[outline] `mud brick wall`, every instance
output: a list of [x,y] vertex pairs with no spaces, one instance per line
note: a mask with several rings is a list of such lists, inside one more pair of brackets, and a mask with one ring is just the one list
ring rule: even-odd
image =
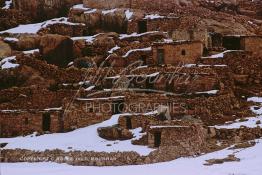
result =
[[71,101],[67,99],[64,102],[63,106],[64,112],[64,129],[65,131],[69,131],[74,129],[88,126],[94,124],[102,122],[108,119],[112,116],[112,101],[108,100],[92,100],[88,101],[82,100],[77,100]]
[[241,49],[243,49],[243,50],[252,52],[256,55],[262,56],[262,37],[256,36],[249,36],[251,37],[246,36],[241,38]]
[[[31,134],[34,132],[37,132],[42,133],[43,131],[43,114],[48,112],[40,111],[0,111],[0,137],[12,137]],[[58,111],[56,112],[49,112],[50,114],[50,132],[60,132],[61,130],[60,112]]]
[[167,64],[176,65],[196,63],[198,59],[202,56],[203,50],[203,46],[201,42],[200,42],[195,41],[195,42],[175,43],[157,43],[153,44],[152,48],[153,50],[153,61],[155,65],[158,65],[158,49],[163,49],[164,51],[164,64]]

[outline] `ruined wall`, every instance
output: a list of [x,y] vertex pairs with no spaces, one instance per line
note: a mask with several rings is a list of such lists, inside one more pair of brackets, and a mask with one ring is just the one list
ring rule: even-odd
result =
[[[0,111],[0,137],[12,137],[31,134],[34,132],[42,133],[43,131],[43,114],[48,112],[46,111],[38,111],[34,110],[36,111]],[[59,132],[61,131],[60,112],[58,111],[52,111],[54,112],[49,112],[50,114],[50,132]]]
[[163,49],[164,61],[163,59],[164,64],[178,65],[185,64],[196,63],[198,58],[199,58],[202,56],[203,50],[203,46],[201,42],[199,42],[195,41],[197,42],[169,43],[171,44],[167,43],[157,44],[158,43],[153,44],[152,48],[153,50],[153,58],[154,64],[158,65],[159,60],[158,59],[158,49]]
[[129,21],[128,22],[127,32],[129,33],[133,33],[135,32],[139,33],[139,21],[145,21],[146,25],[146,29],[148,32],[151,31],[160,31],[167,32],[171,33],[174,29],[177,29],[180,24],[180,18],[178,17],[170,17],[166,16],[166,17],[157,18],[153,19],[147,18],[149,19],[145,19],[142,17],[133,19]]

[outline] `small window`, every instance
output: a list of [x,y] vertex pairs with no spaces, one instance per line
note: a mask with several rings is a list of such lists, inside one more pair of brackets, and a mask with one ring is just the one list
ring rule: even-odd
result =
[[181,55],[185,56],[186,55],[186,51],[184,49],[181,51]]

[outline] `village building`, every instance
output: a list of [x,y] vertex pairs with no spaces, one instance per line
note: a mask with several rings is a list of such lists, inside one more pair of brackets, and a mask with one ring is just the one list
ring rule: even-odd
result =
[[203,43],[204,47],[208,48],[209,46],[209,35],[207,31],[207,29],[197,29],[192,28],[194,29],[182,30],[174,30],[172,33],[172,39],[176,41],[177,40],[182,40],[197,41],[201,41]]
[[152,47],[153,57],[153,64],[158,65],[162,65],[166,64],[175,65],[192,64],[196,63],[199,58],[203,55],[203,45],[201,41],[177,41],[173,42],[159,42],[153,43]]

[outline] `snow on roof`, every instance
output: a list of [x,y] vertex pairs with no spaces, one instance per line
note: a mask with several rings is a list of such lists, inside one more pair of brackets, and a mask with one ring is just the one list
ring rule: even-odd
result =
[[78,5],[74,5],[71,9],[75,9],[86,10],[90,10],[90,8],[83,7],[85,6],[82,4],[76,4]]
[[243,51],[241,50],[227,50],[221,53],[209,56],[205,57],[201,57],[204,58],[223,58],[225,53],[236,52]]
[[204,64],[185,64],[181,67],[191,68],[189,67],[227,67],[227,65],[223,64],[214,65]]
[[116,45],[116,46],[109,50],[108,53],[112,54],[113,52],[119,49],[120,49],[120,47]]
[[45,111],[61,111],[62,109],[62,107],[57,107],[59,108],[49,108],[43,110]]
[[19,39],[11,37],[7,37],[3,39],[5,40],[3,41],[12,42],[18,42],[19,40]]
[[126,19],[129,20],[132,18],[133,14],[133,11],[132,13],[129,9],[125,11]]
[[39,52],[39,49],[32,49],[34,50],[23,51],[24,54],[33,54],[35,52]]
[[158,125],[156,126],[150,126],[151,129],[158,128],[189,128],[189,126],[173,125]]
[[145,48],[135,49],[129,50],[125,55],[121,56],[125,58],[129,56],[129,54],[133,53],[131,52],[144,51],[150,51],[153,49],[150,47]]
[[1,69],[5,69],[14,68],[19,66],[19,64],[12,63],[12,61],[16,61],[16,56],[10,56],[12,57],[7,57],[1,60],[0,63],[0,67]]
[[100,33],[95,35],[89,36],[85,36],[75,37],[71,37],[71,39],[75,41],[76,40],[85,40],[87,42],[92,43],[98,35],[102,34]]
[[77,98],[77,100],[82,101],[88,101],[103,100],[117,99],[121,99],[126,97],[124,96],[115,96],[113,97],[96,98]]
[[216,94],[220,91],[218,90],[210,90],[210,91],[196,92],[194,93],[197,94],[208,94],[213,95],[211,94]]
[[158,14],[149,14],[151,15],[147,15],[143,18],[146,19],[154,19],[165,18],[165,16],[162,16]]
[[97,9],[90,9],[86,11],[83,13],[88,14],[93,13],[97,11]]
[[139,33],[141,34],[136,33],[128,34],[121,34],[119,37],[119,39],[122,39],[135,37],[139,37],[149,34],[157,33],[160,31],[149,31],[151,32]]
[[113,13],[118,9],[114,8],[116,9],[104,10],[103,9],[102,14],[107,15],[105,14],[112,13]]
[[62,18],[56,18],[39,23],[30,24],[20,25],[17,27],[13,28],[3,31],[0,32],[1,33],[29,33],[36,34],[39,30],[48,26],[48,25],[57,24],[77,25],[84,25],[86,24],[78,23],[73,23],[68,21],[68,18],[64,17],[60,17]]
[[4,9],[10,9],[12,2],[12,0],[6,0],[5,2],[5,6],[1,8]]

